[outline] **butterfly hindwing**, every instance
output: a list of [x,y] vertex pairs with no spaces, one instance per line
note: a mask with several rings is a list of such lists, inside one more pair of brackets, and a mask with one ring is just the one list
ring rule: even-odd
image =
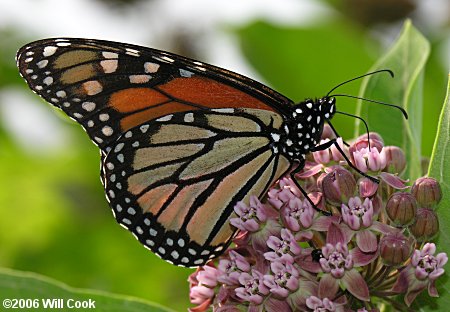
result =
[[248,203],[250,195],[261,196],[290,166],[289,161],[279,154],[272,138],[273,126],[281,126],[282,122],[281,116],[275,113],[262,110],[246,109],[229,109],[213,111],[192,111],[167,115],[132,129],[125,133],[113,146],[104,163],[107,196],[113,209],[118,222],[135,234],[139,241],[166,260],[184,266],[196,266],[204,264],[207,260],[218,256],[228,244],[234,232],[228,222],[233,212],[234,205],[239,201]]

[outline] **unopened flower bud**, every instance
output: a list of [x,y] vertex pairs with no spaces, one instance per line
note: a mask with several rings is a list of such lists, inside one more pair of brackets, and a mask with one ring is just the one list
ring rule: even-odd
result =
[[336,166],[333,171],[327,174],[322,181],[323,193],[325,197],[328,202],[334,205],[339,205],[344,202],[347,202],[349,198],[353,196],[355,192],[356,188],[356,182],[352,174],[347,170],[340,166]]
[[400,265],[404,262],[410,257],[414,240],[410,237],[406,237],[401,233],[396,233],[394,234],[389,234],[381,238],[379,245],[379,252],[384,264],[390,266],[395,266]]
[[384,149],[386,157],[386,168],[388,172],[393,173],[400,173],[405,169],[406,165],[406,158],[404,153],[403,150],[396,146],[385,146]]
[[426,208],[419,208],[416,213],[416,217],[414,223],[409,227],[410,231],[418,241],[422,241],[431,239],[438,233],[439,229],[439,222],[438,218],[436,214],[433,210]]
[[402,192],[398,192],[391,195],[386,205],[386,212],[390,220],[397,226],[406,226],[412,223],[416,215],[417,206],[416,199],[410,193]]
[[442,194],[440,186],[437,180],[433,178],[427,177],[421,177],[415,181],[412,187],[411,192],[417,200],[420,206],[425,207],[432,207],[438,204],[442,198]]

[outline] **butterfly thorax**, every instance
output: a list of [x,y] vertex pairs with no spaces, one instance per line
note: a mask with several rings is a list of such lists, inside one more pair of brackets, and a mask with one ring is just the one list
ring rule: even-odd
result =
[[293,106],[290,110],[290,115],[284,126],[281,138],[282,145],[281,150],[285,154],[291,159],[297,161],[303,161],[305,158],[307,153],[311,151],[314,147],[320,143],[324,122],[332,118],[335,112],[335,98],[331,97],[324,97],[322,98],[313,100],[311,99],[307,99]]

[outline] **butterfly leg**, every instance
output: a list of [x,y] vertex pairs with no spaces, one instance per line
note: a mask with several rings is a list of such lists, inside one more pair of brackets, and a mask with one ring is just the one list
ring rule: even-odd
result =
[[332,215],[330,212],[322,210],[316,206],[307,193],[298,182],[296,178],[295,179],[295,174],[296,174],[303,169],[304,165],[304,163],[302,163],[296,167],[292,172],[291,170],[290,176],[292,180],[304,196],[307,199],[314,209],[326,216],[330,216]]
[[311,148],[311,152],[324,150],[328,148],[333,145],[335,146],[348,164],[348,165],[356,171],[361,175],[369,179],[375,183],[379,184],[379,180],[369,175],[368,175],[360,170],[355,166],[353,164],[345,154],[344,152],[337,142],[336,139],[331,139],[331,140],[325,143],[315,146],[312,150]]

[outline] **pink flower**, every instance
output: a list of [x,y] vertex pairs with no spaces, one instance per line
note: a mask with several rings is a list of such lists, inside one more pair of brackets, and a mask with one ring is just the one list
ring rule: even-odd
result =
[[423,280],[428,279],[431,281],[435,280],[444,273],[443,266],[447,263],[448,259],[447,255],[444,253],[440,253],[436,256],[433,255],[436,251],[436,247],[434,243],[426,243],[422,249],[423,250],[415,250],[411,258],[411,263],[414,268],[415,266],[415,275],[418,279]]
[[415,250],[412,255],[410,264],[405,269],[401,271],[400,275],[392,289],[396,293],[406,292],[404,299],[405,303],[409,306],[420,293],[426,288],[428,288],[428,294],[433,297],[439,297],[435,284],[437,278],[444,274],[443,266],[447,263],[448,257],[446,253],[440,253],[435,256],[436,248],[435,244],[427,242],[421,250]]
[[276,208],[279,209],[286,203],[291,199],[298,197],[302,194],[295,184],[290,178],[285,177],[279,180],[279,189],[271,188],[268,193],[268,200],[271,205]]
[[205,311],[212,301],[215,295],[214,289],[217,284],[217,279],[220,273],[217,269],[211,266],[207,265],[200,268],[192,274],[191,274],[189,278],[190,284],[190,294],[189,294],[191,303],[198,305],[198,307],[194,308],[197,311]]
[[281,216],[283,221],[288,229],[292,231],[297,232],[301,230],[302,228],[305,229],[309,228],[312,224],[315,211],[307,199],[302,200],[297,197],[289,200],[288,204],[284,206],[281,210]]
[[345,273],[345,270],[349,270],[353,268],[353,261],[352,257],[349,253],[347,246],[339,242],[334,246],[331,244],[326,244],[322,249],[322,253],[323,257],[319,261],[324,272],[329,273],[335,278],[339,279],[343,277]]
[[355,162],[355,166],[360,170],[365,173],[369,171],[379,171],[385,168],[386,164],[386,156],[382,148],[380,152],[377,147],[371,147],[370,150],[367,146],[366,148],[362,148],[353,152],[353,157]]
[[264,276],[264,284],[269,288],[270,292],[280,298],[286,298],[290,293],[298,289],[299,283],[298,279],[299,275],[298,271],[291,263],[287,262],[276,261],[271,263],[270,267],[273,274]]
[[353,230],[358,230],[364,227],[370,227],[374,221],[372,220],[374,213],[372,203],[369,198],[365,198],[363,203],[359,197],[351,197],[348,202],[348,206],[344,204],[341,205],[341,209],[343,221]]
[[227,285],[239,285],[239,277],[242,272],[250,272],[250,265],[244,257],[232,249],[229,253],[229,259],[222,259],[219,261],[218,268],[221,274],[218,277],[218,281]]
[[368,287],[364,279],[356,269],[357,266],[360,266],[367,261],[371,261],[373,257],[377,257],[375,253],[370,257],[366,258],[366,256],[361,254],[359,249],[355,248],[350,252],[345,241],[345,237],[343,232],[337,224],[332,223],[329,228],[327,235],[327,243],[322,249],[322,253],[323,257],[319,260],[322,269],[325,274],[321,278],[319,284],[319,296],[323,298],[334,298],[340,287],[349,291],[355,297],[363,301],[369,301],[370,297]]
[[342,312],[345,310],[344,309],[341,304],[337,304],[327,298],[321,299],[315,296],[311,296],[306,299],[306,305],[311,311],[318,312],[324,312],[329,311],[338,312]]
[[265,296],[269,294],[269,289],[265,286],[263,281],[264,279],[263,274],[256,270],[252,269],[251,274],[245,272],[240,275],[239,280],[240,284],[244,287],[235,288],[235,292],[238,297],[255,305],[261,304]]
[[204,286],[194,286],[190,289],[189,298],[190,296],[190,301],[191,303],[199,305],[206,301],[207,301],[214,297],[214,289],[209,288]]
[[256,196],[250,196],[250,206],[247,206],[244,202],[239,202],[235,205],[234,210],[239,217],[230,219],[230,223],[237,228],[243,231],[257,232],[260,228],[260,224],[267,220],[267,216],[265,212],[265,208],[263,204],[259,200]]
[[299,255],[301,251],[300,247],[296,241],[292,233],[287,229],[281,229],[281,238],[274,236],[270,236],[266,243],[268,247],[274,251],[264,253],[264,256],[267,260],[272,261],[281,260],[286,261],[292,263],[294,262],[294,256]]

